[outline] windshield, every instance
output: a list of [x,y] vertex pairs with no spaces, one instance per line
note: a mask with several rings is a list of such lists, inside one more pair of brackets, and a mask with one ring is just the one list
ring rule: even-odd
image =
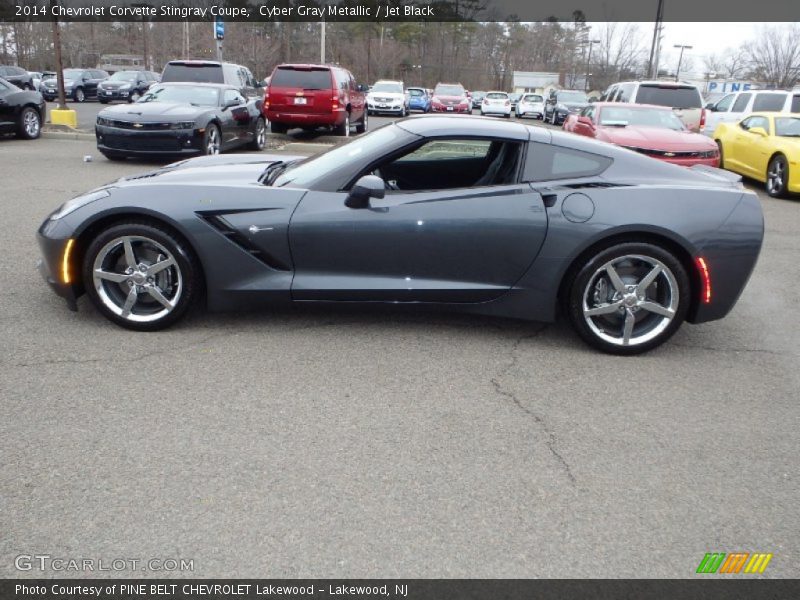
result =
[[403,94],[403,87],[401,83],[393,82],[378,82],[369,90],[372,92],[397,93]]
[[74,80],[80,78],[84,70],[78,69],[65,69],[63,72],[63,76],[65,80]]
[[334,148],[318,156],[288,167],[274,182],[275,188],[287,185],[303,188],[313,181],[333,170],[346,168],[346,166],[356,161],[363,161],[365,156],[376,155],[378,149],[399,138],[403,133],[401,129],[393,125],[388,125],[361,136],[348,143]]
[[138,101],[143,103],[152,102],[163,102],[189,104],[196,106],[218,106],[219,89],[213,87],[195,86],[186,86],[182,85],[168,86],[160,85],[152,89]]
[[777,136],[788,137],[800,137],[800,118],[792,117],[775,117],[775,130]]
[[532,95],[528,94],[530,95],[525,95],[522,99],[522,101],[526,102],[535,103],[539,103],[543,102],[543,97],[540,95]]
[[588,102],[587,96],[584,92],[576,91],[562,91],[557,93],[557,98],[559,102],[563,102],[584,103]]
[[633,125],[672,129],[678,131],[686,129],[682,122],[672,111],[655,109],[639,108],[633,108],[621,106],[614,106],[612,107],[603,107],[600,112],[600,125],[613,126],[618,126]]
[[137,72],[133,71],[120,71],[113,74],[107,81],[131,81],[135,80],[137,76]]
[[434,94],[444,96],[465,96],[465,90],[462,86],[456,85],[440,85],[435,88]]
[[643,104],[650,104],[675,108],[701,108],[702,102],[700,95],[697,89],[693,87],[659,86],[652,85],[641,85],[636,96],[636,102]]

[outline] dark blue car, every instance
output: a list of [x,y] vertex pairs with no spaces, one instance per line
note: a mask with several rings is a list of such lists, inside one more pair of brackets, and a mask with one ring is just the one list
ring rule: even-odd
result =
[[424,88],[414,87],[407,88],[407,93],[409,96],[409,111],[420,111],[426,113],[430,111],[431,107],[431,97]]

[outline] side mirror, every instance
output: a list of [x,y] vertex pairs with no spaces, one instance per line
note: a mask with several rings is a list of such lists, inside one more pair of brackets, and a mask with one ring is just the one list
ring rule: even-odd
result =
[[758,135],[762,137],[767,137],[768,135],[766,130],[762,127],[751,127],[748,131],[751,133]]
[[225,110],[238,106],[240,106],[242,103],[240,99],[237,99],[226,102],[223,106],[223,110]]
[[586,116],[578,116],[577,118],[577,122],[582,124],[593,129],[594,128],[594,124],[590,118]]
[[714,112],[716,111],[716,103],[712,102],[710,102],[706,104],[704,108],[707,110]]
[[380,177],[373,175],[365,175],[357,180],[347,197],[345,204],[347,207],[356,209],[361,208],[367,208],[369,205],[370,198],[375,198],[380,199],[385,197],[385,183]]

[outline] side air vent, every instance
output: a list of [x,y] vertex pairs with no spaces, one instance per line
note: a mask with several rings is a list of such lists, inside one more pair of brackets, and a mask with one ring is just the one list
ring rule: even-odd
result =
[[201,218],[235,244],[240,247],[262,263],[273,269],[283,271],[291,271],[290,266],[251,243],[249,239],[236,229],[220,214],[209,213],[199,214]]

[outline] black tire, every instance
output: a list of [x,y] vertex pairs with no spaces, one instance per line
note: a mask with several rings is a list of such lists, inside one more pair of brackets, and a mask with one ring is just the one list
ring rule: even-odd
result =
[[776,154],[770,161],[767,169],[765,185],[767,193],[772,197],[777,198],[783,198],[788,196],[789,169],[790,168],[788,162],[785,156],[781,154]]
[[110,152],[104,151],[100,151],[108,160],[115,161],[123,161],[127,159],[126,155]]
[[357,124],[355,130],[357,134],[361,134],[365,133],[368,129],[368,115],[367,111],[364,111],[361,121]]
[[288,130],[288,125],[272,121],[270,124],[270,128],[272,133],[281,134],[285,134]]
[[248,147],[253,150],[258,151],[262,151],[266,144],[266,126],[263,117],[258,117],[254,131],[254,139],[249,143]]
[[79,87],[73,91],[73,100],[78,103],[85,102],[86,98],[83,88]]
[[340,124],[334,127],[333,131],[334,135],[348,137],[350,134],[350,115],[349,111],[346,115],[345,120]]
[[39,113],[35,108],[28,106],[23,109],[19,116],[17,131],[17,136],[23,139],[31,140],[40,137],[41,133],[41,117]]
[[[184,316],[200,295],[202,287],[202,277],[200,265],[191,249],[171,231],[156,223],[143,221],[117,224],[101,232],[86,248],[82,269],[83,281],[88,295],[99,312],[109,320],[125,328],[140,331],[153,331],[163,329],[172,325]],[[127,291],[142,287],[130,282],[113,282],[94,277],[95,267],[98,263],[102,270],[125,276],[125,268],[118,263],[125,260],[124,256],[115,258],[120,251],[119,244],[108,250],[117,241],[126,237],[134,237],[134,257],[142,264],[152,267],[163,255],[173,259],[175,263],[148,278],[146,272],[141,276],[155,281],[143,285],[155,287],[165,300],[174,301],[174,305],[170,310],[147,292],[138,292],[129,316],[124,318],[124,306],[119,306],[132,292]],[[166,250],[166,254],[160,252],[156,245]],[[131,320],[148,318],[152,320]]]
[[217,155],[222,153],[222,140],[219,127],[215,123],[211,123],[206,126],[203,141],[203,154],[209,156]]
[[[684,267],[676,257],[660,246],[642,242],[621,243],[599,250],[576,266],[565,289],[566,311],[575,330],[586,343],[606,353],[622,355],[633,355],[646,352],[662,344],[671,337],[684,321],[690,302],[690,280]],[[638,290],[636,283],[644,283],[647,273],[657,273],[644,290]],[[600,309],[604,313],[591,315],[584,312]],[[618,284],[614,285],[611,270],[617,275]],[[630,318],[631,327],[627,327]]]
[[106,104],[110,101],[104,99],[98,98],[99,103],[104,104]]

